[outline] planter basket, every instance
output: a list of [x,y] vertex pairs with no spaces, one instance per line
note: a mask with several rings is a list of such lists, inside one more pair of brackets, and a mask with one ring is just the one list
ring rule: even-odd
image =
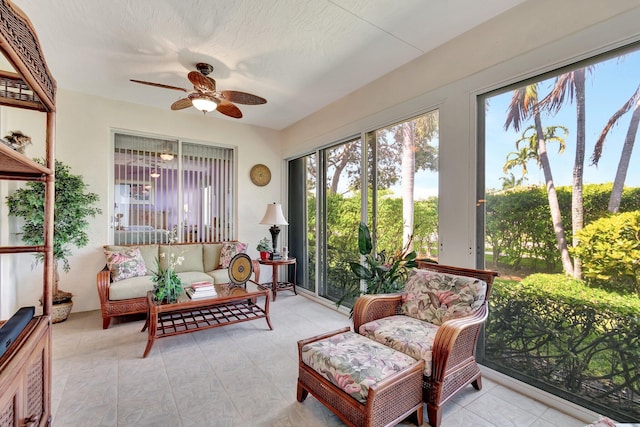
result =
[[65,321],[68,317],[71,311],[73,304],[72,300],[64,303],[56,304],[52,305],[52,323],[59,323]]

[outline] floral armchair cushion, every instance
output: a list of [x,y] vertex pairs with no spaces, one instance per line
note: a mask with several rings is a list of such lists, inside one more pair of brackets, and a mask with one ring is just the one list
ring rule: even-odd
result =
[[483,305],[485,298],[487,285],[484,281],[474,278],[430,271],[423,269],[413,269],[408,280],[402,297],[401,314],[425,321],[439,326],[445,321],[470,315]]
[[364,404],[368,395],[369,387],[394,374],[416,363],[416,360],[400,352],[368,339],[353,332],[346,332],[318,341],[310,343],[301,348],[301,358],[304,363],[351,396]]

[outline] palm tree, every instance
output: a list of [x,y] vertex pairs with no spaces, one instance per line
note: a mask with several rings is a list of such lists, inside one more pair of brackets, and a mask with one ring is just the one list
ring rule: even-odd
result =
[[[410,241],[409,236],[413,236],[414,222],[414,196],[415,174],[415,158],[414,137],[416,124],[414,119],[401,124],[402,143],[401,178],[402,187],[403,215],[403,247],[406,247]],[[408,249],[413,250],[413,248]]]
[[512,126],[516,131],[520,131],[520,126],[522,121],[533,116],[534,121],[535,137],[539,164],[543,171],[553,227],[558,247],[560,251],[562,264],[564,271],[568,274],[573,275],[573,265],[569,254],[564,227],[562,222],[561,213],[547,151],[545,136],[540,116],[540,107],[538,101],[538,83],[515,89],[508,109],[507,118],[504,125],[505,130]]
[[[509,173],[509,175],[508,176],[500,177],[499,179],[502,183],[502,190],[505,190],[515,188],[521,186],[527,179],[526,177],[516,178],[516,177],[513,173]],[[507,172],[506,170],[505,173]]]
[[[551,92],[540,102],[540,106],[552,112],[557,113],[565,102],[565,97],[570,104],[575,100],[577,121],[576,126],[576,146],[572,184],[572,233],[573,239],[572,243],[574,247],[578,245],[578,232],[584,227],[583,181],[585,149],[585,89],[586,71],[592,72],[593,66],[581,68],[558,76]],[[581,280],[581,263],[577,256],[574,260],[573,277]]]
[[617,123],[618,119],[632,109],[633,111],[625,139],[617,169],[608,206],[608,211],[612,213],[617,213],[619,209],[625,181],[631,156],[634,146],[640,119],[640,85],[627,102],[618,110],[614,114],[603,129],[596,143],[591,159],[591,164],[597,166],[603,150],[604,142],[611,128]]
[[[523,177],[528,173],[527,165],[529,160],[535,160],[541,167],[538,153],[539,149],[538,145],[539,141],[538,135],[533,124],[523,131],[521,138],[516,141],[516,147],[518,151],[508,153],[503,169],[504,174],[515,167],[521,167]],[[547,126],[544,135],[544,139],[548,145],[549,142],[556,142],[559,144],[558,153],[562,154],[566,147],[564,137],[560,137],[556,135],[557,128],[564,132],[564,136],[568,135],[568,129],[560,125],[555,126]],[[522,147],[519,143],[525,142],[528,144]]]

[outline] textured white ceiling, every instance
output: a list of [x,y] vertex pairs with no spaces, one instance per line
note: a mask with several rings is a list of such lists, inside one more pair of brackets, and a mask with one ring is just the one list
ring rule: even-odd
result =
[[[212,77],[217,81],[218,90],[237,90],[256,94],[269,100],[266,105],[250,106],[238,105],[245,116],[239,122],[277,129],[281,129],[514,6],[525,0],[121,0],[14,0],[34,24],[50,68],[60,88],[125,101],[168,109],[171,103],[184,96],[182,92],[131,83],[132,78],[191,89],[185,74],[195,69],[196,62],[207,62],[215,67]],[[191,108],[174,114],[202,114]],[[215,117],[236,121],[213,111]]]

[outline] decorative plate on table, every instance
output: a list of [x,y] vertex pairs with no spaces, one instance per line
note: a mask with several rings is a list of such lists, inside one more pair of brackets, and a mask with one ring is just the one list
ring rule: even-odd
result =
[[233,284],[238,285],[244,285],[249,279],[252,273],[252,266],[251,259],[248,254],[243,253],[239,253],[234,256],[231,261],[229,267],[228,271],[230,280]]
[[258,186],[265,186],[270,182],[271,178],[271,174],[270,170],[266,165],[262,164],[255,164],[251,169],[250,174],[250,178],[253,183]]

